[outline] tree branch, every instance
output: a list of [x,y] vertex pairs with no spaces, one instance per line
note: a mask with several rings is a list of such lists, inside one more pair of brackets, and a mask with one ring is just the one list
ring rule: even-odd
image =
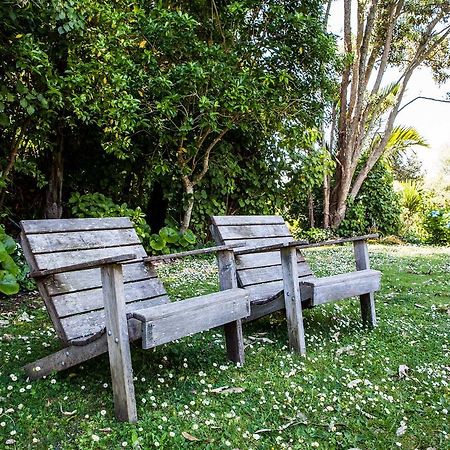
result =
[[398,113],[399,113],[408,106],[417,100],[421,99],[426,100],[437,102],[445,103],[449,103],[450,105],[450,100],[440,99],[424,96],[418,96],[408,102],[400,108],[399,107]]

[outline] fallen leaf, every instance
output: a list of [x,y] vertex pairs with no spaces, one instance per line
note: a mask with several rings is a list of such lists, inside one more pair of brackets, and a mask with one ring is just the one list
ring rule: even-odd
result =
[[406,430],[407,430],[407,426],[405,422],[403,421],[402,420],[400,426],[396,431],[396,436],[399,437],[405,434]]
[[187,432],[183,431],[182,434],[183,437],[187,440],[192,442],[197,441],[199,441],[199,438],[196,437]]
[[30,317],[27,312],[23,312],[18,318],[19,321],[26,322],[30,322],[32,321]]
[[245,391],[245,388],[239,387],[233,387],[224,386],[216,388],[210,390],[210,392],[215,393],[241,393]]
[[344,353],[348,353],[350,355],[354,355],[355,353],[353,350],[353,345],[349,345],[342,347],[337,350],[336,352],[336,356],[338,357],[342,354]]
[[353,380],[347,384],[347,387],[352,388],[356,387],[356,386],[362,382],[362,380],[360,379],[357,379]]
[[62,405],[60,405],[60,410],[63,415],[68,416],[72,416],[76,414],[77,412],[77,410],[75,410],[68,412],[70,411],[65,411],[62,409]]
[[10,320],[0,320],[0,326],[8,326],[10,322],[8,321]]
[[401,379],[407,377],[408,371],[409,371],[409,367],[406,365],[400,365],[398,369],[398,373],[399,379]]
[[99,429],[100,432],[109,433],[113,430],[112,429],[108,427],[104,428]]
[[263,343],[267,343],[271,344],[275,342],[274,341],[268,338],[264,337],[248,336],[248,340],[249,339],[252,341],[261,342]]

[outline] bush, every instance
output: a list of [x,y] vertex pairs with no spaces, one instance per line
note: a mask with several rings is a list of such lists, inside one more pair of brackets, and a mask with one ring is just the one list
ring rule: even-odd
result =
[[428,243],[436,245],[450,245],[450,210],[441,208],[442,209],[434,209],[430,211],[425,214],[423,226],[426,231],[428,235],[426,239]]
[[184,232],[175,230],[174,228],[166,226],[160,230],[158,234],[153,234],[150,238],[150,246],[155,254],[167,254],[176,252],[179,248],[186,249],[191,248],[197,241],[196,237],[191,230],[187,230]]
[[145,219],[145,215],[139,207],[135,209],[129,208],[127,203],[117,204],[110,198],[100,193],[88,194],[83,195],[77,192],[72,194],[69,200],[72,215],[79,218],[90,217],[129,217],[133,224],[137,233],[143,244],[147,252],[153,254],[167,254],[182,249],[187,249],[196,243],[196,238],[193,232],[189,230],[182,232],[170,227],[165,227],[160,230],[158,234],[151,234],[150,228]]
[[0,293],[10,295],[16,294],[19,290],[19,283],[18,279],[21,274],[18,266],[12,256],[16,251],[17,244],[12,237],[6,234],[4,227],[0,224]]
[[383,234],[390,235],[395,235],[399,233],[401,212],[399,195],[394,192],[393,185],[393,177],[389,168],[381,161],[376,164],[368,176],[355,200],[348,203],[346,216],[338,230],[340,235],[346,236],[364,234],[367,232],[377,231]]
[[295,240],[305,240],[311,243],[322,242],[330,239],[333,237],[332,230],[328,229],[317,228],[303,229],[299,226],[299,221],[295,221],[290,227],[291,232]]
[[144,244],[149,240],[151,232],[150,228],[145,219],[145,215],[139,207],[135,209],[129,208],[126,203],[118,204],[114,203],[112,199],[100,193],[86,194],[83,195],[77,192],[72,194],[69,200],[72,215],[79,218],[100,217],[129,217],[132,222],[139,237]]

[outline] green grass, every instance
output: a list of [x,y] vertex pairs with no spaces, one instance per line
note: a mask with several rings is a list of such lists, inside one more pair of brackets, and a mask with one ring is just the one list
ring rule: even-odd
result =
[[[21,373],[20,366],[60,348],[39,298],[10,300],[10,310],[0,315],[0,448],[108,449],[123,448],[177,448],[302,449],[314,448],[405,449],[450,448],[449,428],[449,365],[450,249],[370,246],[372,267],[383,271],[383,289],[377,296],[378,328],[369,332],[360,325],[358,301],[353,299],[305,311],[308,356],[304,358],[288,352],[285,320],[280,313],[244,327],[247,342],[245,367],[239,368],[225,361],[223,333],[219,330],[197,335],[147,352],[133,346],[133,362],[139,419],[137,424],[117,423],[114,418],[107,356],[39,381],[29,383]],[[182,298],[217,290],[217,275],[214,260],[198,259],[161,267],[160,272],[173,298]],[[351,247],[308,251],[308,256],[317,274],[326,275],[352,270]],[[215,393],[210,390],[224,386],[244,388],[242,393]],[[407,376],[399,378],[399,365],[409,366]],[[182,435],[184,431],[200,440],[192,443]]]

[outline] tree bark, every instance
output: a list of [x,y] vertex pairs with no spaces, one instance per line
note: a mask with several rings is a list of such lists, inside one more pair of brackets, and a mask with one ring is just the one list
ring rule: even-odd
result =
[[63,127],[61,124],[58,128],[57,145],[51,156],[51,170],[49,183],[46,198],[46,204],[45,217],[51,219],[58,219],[62,217],[63,210],[62,199],[63,178],[64,168],[63,158],[64,146],[64,132]]
[[309,192],[308,197],[308,210],[309,226],[310,228],[314,228],[315,227],[314,208],[314,197],[312,193],[313,192]]

